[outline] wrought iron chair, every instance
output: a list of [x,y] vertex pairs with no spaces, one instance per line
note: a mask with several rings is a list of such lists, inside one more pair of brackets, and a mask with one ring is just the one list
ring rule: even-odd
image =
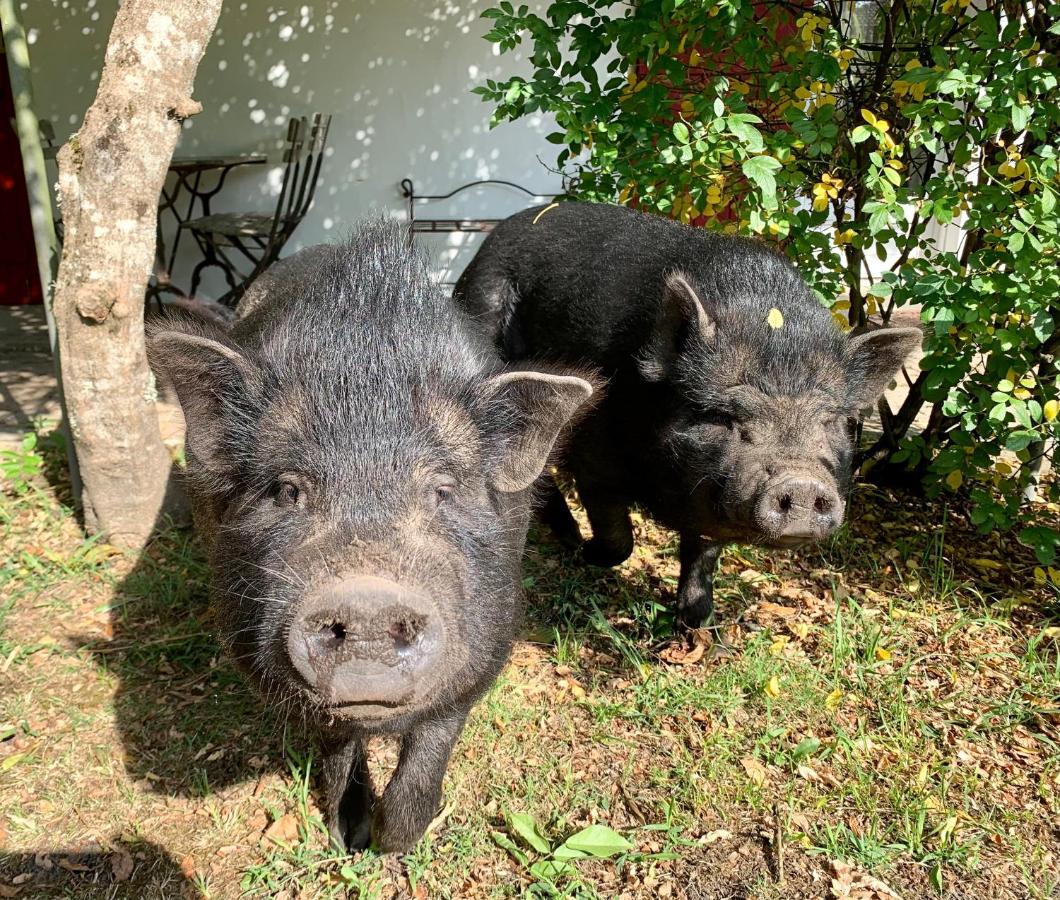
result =
[[[181,225],[192,233],[204,257],[192,271],[191,296],[196,294],[204,270],[213,267],[221,269],[229,289],[217,302],[233,308],[254,280],[275,261],[311,205],[319,177],[331,116],[317,113],[309,121],[306,117],[293,118],[289,123],[284,152],[284,175],[275,213],[220,213],[193,219]],[[247,275],[241,272],[235,260],[251,265]]]
[[[45,119],[38,119],[38,125],[42,152],[45,162],[45,170],[51,180],[53,169],[55,180],[52,184],[58,181],[57,162],[57,155],[61,145],[57,139],[52,121]],[[64,237],[64,227],[60,211],[53,202],[53,223],[58,247],[61,249]]]

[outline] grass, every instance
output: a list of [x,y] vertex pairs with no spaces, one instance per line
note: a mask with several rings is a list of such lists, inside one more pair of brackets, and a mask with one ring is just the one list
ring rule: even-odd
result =
[[[246,689],[217,650],[205,601],[206,571],[190,534],[163,533],[136,559],[82,536],[70,510],[57,444],[44,438],[4,461],[0,524],[0,745],[0,897],[666,897],[683,898],[843,896],[842,862],[903,896],[1048,898],[1060,891],[1060,669],[1057,588],[1034,580],[1034,559],[1006,535],[975,535],[959,510],[861,487],[850,526],[830,544],[793,555],[740,547],[727,551],[716,587],[720,632],[676,635],[670,603],[678,574],[674,536],[639,519],[637,554],[618,570],[601,572],[574,566],[544,534],[533,534],[524,577],[531,608],[527,628],[506,671],[474,711],[449,768],[446,809],[424,841],[404,857],[329,852],[315,797],[313,751]],[[563,860],[562,844],[591,826],[603,826],[628,841],[605,856]],[[397,757],[392,742],[373,745],[374,774],[382,779]],[[544,844],[535,849],[517,823],[531,822]]]

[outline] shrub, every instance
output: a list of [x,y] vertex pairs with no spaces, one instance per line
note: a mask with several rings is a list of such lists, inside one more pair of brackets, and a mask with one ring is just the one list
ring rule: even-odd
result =
[[[931,492],[966,491],[974,520],[984,531],[1016,524],[1043,459],[1055,453],[1060,382],[1060,266],[1057,261],[1060,4],[1031,0],[884,0],[852,3],[833,0],[555,0],[541,16],[506,1],[483,14],[494,22],[487,37],[507,53],[526,41],[534,74],[487,82],[475,91],[495,105],[494,123],[545,112],[556,120],[557,167],[567,176],[571,194],[584,199],[635,204],[684,221],[777,239],[845,328],[889,321],[897,308],[917,304],[928,332],[921,369],[900,409],[881,408],[882,436],[864,450],[864,470],[913,472]],[[1044,563],[1056,558],[1056,530],[1024,528]],[[1053,502],[1059,495],[1055,480],[1042,488]],[[927,427],[910,427],[923,411]]]

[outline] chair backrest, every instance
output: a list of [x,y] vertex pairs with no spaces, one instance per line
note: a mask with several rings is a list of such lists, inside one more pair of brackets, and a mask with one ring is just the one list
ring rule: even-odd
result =
[[51,121],[46,119],[38,119],[38,126],[40,139],[43,155],[46,160],[55,160],[60,146],[56,138],[54,127]]
[[304,117],[292,118],[289,123],[283,158],[285,166],[283,180],[269,239],[269,244],[285,242],[307,212],[312,201],[318,181],[331,120],[331,116],[315,112],[311,121]]

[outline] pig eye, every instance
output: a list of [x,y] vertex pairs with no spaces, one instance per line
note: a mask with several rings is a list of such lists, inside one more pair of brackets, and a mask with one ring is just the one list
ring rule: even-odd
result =
[[455,494],[456,489],[455,485],[449,482],[445,482],[434,485],[433,492],[434,501],[436,505],[440,505],[451,500]]
[[276,482],[273,489],[273,497],[275,505],[279,507],[293,507],[298,505],[303,496],[303,492],[297,484],[290,480],[283,479]]

